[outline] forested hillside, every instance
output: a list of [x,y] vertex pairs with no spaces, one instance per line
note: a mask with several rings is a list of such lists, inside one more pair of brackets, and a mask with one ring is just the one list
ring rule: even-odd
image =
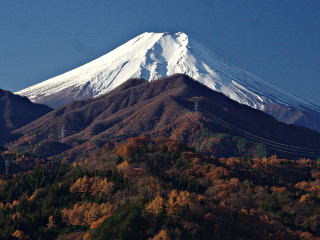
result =
[[[267,158],[234,157],[222,158],[201,155],[192,148],[178,142],[165,138],[153,139],[142,135],[113,146],[107,144],[88,159],[68,165],[59,165],[38,159],[31,155],[27,156],[31,162],[36,164],[33,170],[8,176],[0,176],[0,239],[159,239],[319,239],[320,233],[320,161],[279,159],[275,156]],[[16,159],[22,159],[21,155],[17,154]],[[9,151],[1,153],[8,155]]]
[[107,94],[100,97],[82,101],[75,101],[51,112],[14,132],[16,140],[8,145],[11,150],[24,149],[30,153],[46,157],[50,157],[70,163],[75,160],[85,159],[93,149],[99,149],[107,142],[116,144],[129,138],[138,136],[143,133],[153,137],[167,137],[192,146],[203,153],[221,157],[242,156],[259,156],[276,154],[280,156],[295,159],[302,157],[308,157],[314,159],[320,156],[320,133],[300,126],[290,125],[279,122],[269,115],[234,101],[220,93],[216,92],[187,76],[182,74],[176,74],[150,83],[142,79],[131,79]]

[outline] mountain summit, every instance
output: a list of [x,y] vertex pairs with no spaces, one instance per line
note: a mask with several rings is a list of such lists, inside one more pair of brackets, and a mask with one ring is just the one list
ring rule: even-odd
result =
[[[181,32],[173,34],[169,33],[158,33],[146,32],[136,37],[112,51],[101,57],[82,66],[63,74],[17,92],[17,94],[26,96],[34,102],[46,104],[52,107],[58,107],[73,100],[86,99],[106,93],[131,78],[141,78],[151,81],[177,73],[186,74],[212,89],[220,92],[232,99],[244,104],[271,114],[280,120],[289,123],[301,122],[301,125],[308,125],[304,115],[307,111],[320,120],[320,107],[312,103],[285,92],[225,60],[218,56],[196,40]],[[314,126],[314,129],[320,128],[320,126]]]

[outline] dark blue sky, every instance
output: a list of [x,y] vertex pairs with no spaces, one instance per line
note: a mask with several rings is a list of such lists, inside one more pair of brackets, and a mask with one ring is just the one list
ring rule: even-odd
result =
[[182,31],[201,42],[222,57],[284,90],[320,105],[320,1],[294,0],[283,0],[279,1],[263,0],[242,1],[182,0],[149,0],[143,1],[121,0],[114,1],[100,0],[75,1],[15,0],[2,0],[0,6],[0,88],[16,91],[60,74],[86,63],[108,52],[139,34],[147,31],[158,32],[175,32]]

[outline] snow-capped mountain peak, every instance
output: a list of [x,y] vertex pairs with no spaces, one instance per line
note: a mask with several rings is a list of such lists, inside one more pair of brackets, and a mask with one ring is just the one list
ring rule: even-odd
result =
[[34,102],[43,103],[53,107],[57,107],[62,105],[75,99],[84,99],[101,95],[115,88],[131,78],[142,78],[151,81],[177,73],[181,73],[186,74],[214,90],[221,92],[232,99],[255,108],[263,110],[268,103],[297,108],[304,110],[310,110],[320,111],[320,107],[283,91],[225,60],[218,56],[196,40],[181,32],[173,34],[169,33],[161,33],[145,32],[99,58],[84,65],[68,72],[17,92],[18,94],[26,96]]

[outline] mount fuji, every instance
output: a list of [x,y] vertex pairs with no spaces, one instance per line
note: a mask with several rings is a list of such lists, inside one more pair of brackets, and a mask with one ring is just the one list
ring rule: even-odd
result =
[[292,94],[283,91],[250,73],[221,58],[198,41],[181,32],[173,34],[169,33],[158,33],[146,32],[132,39],[119,47],[97,59],[68,72],[17,92],[17,94],[28,97],[33,102],[45,104],[55,108],[63,105],[73,100],[82,100],[102,95],[110,91],[131,78],[142,78],[151,81],[177,73],[185,74],[200,82],[213,90],[220,92],[238,102],[269,113],[281,121],[288,123],[293,123],[320,130],[320,107],[308,101],[302,99]]

